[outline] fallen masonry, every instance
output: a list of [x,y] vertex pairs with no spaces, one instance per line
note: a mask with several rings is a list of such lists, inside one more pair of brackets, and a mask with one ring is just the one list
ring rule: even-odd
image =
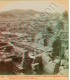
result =
[[[26,75],[26,74],[30,75],[30,74],[34,75],[33,74],[35,75],[40,74],[53,74],[64,75],[63,71],[64,72],[68,73],[68,59],[69,55],[68,54],[68,49],[65,50],[65,52],[62,57],[61,57],[60,53],[61,49],[60,49],[61,47],[61,41],[60,41],[59,40],[58,38],[53,42],[51,44],[51,38],[49,43],[48,41],[49,44],[50,42],[51,46],[43,46],[45,45],[41,44],[41,40],[42,42],[43,40],[42,41],[38,35],[37,38],[39,39],[34,39],[37,41],[33,42],[31,42],[33,41],[29,42],[23,38],[24,39],[20,38],[24,36],[20,34],[13,34],[9,33],[11,34],[4,32],[6,33],[0,33],[0,74],[16,74],[14,75],[21,74]],[[59,54],[58,56],[58,52],[59,50]],[[59,43],[57,42],[60,42],[60,45]],[[64,58],[61,58],[63,57],[64,55]],[[56,45],[57,44],[57,47]]]
[[[27,50],[25,50],[25,51],[18,47],[13,46],[15,45],[11,45],[11,43],[6,42],[2,41],[1,43],[0,41],[0,74],[11,74],[24,73],[24,74],[33,73],[34,70],[32,68],[32,63],[35,67],[37,65],[35,65],[37,62],[39,67],[42,66],[42,61],[40,61],[41,59],[40,57],[40,60],[38,59],[40,54],[41,57],[40,53],[37,58],[37,55],[32,52],[33,53],[32,54],[28,54],[31,53],[31,52],[31,51],[35,51],[33,50],[34,48],[29,48],[29,46],[27,47],[23,46],[28,49],[28,50]],[[30,52],[28,51],[30,49],[32,49],[30,51]],[[35,49],[36,53],[37,51]]]

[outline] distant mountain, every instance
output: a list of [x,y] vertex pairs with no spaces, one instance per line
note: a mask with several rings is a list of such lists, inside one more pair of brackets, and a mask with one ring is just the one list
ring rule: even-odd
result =
[[16,10],[4,11],[0,13],[0,17],[5,18],[9,18],[14,17],[12,18],[19,17],[32,16],[34,16],[40,12],[30,9],[30,10],[15,9]]

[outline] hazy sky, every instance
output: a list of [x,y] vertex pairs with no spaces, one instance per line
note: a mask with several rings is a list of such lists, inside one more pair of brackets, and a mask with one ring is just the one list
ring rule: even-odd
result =
[[[40,11],[45,11],[46,10],[48,12],[52,12],[50,11],[55,12],[63,12],[65,9],[68,10],[68,0],[45,0],[39,1],[41,0],[35,1],[37,0],[32,1],[34,0],[30,1],[31,0],[27,1],[22,0],[24,1],[20,0],[22,1],[18,0],[20,1],[16,0],[18,1],[14,0],[10,1],[12,0],[9,1],[0,1],[0,11],[5,11],[13,9],[34,9]],[[52,5],[52,3],[53,3],[53,4]],[[51,5],[51,6],[50,7],[50,5]],[[56,8],[56,6],[57,6],[57,7]]]

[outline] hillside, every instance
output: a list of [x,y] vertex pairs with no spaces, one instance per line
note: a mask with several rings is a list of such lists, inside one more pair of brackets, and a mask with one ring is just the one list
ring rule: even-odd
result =
[[[66,11],[63,13],[48,13],[49,15],[48,14],[47,16],[47,12],[41,12],[33,10],[25,10],[15,9],[17,10],[12,10],[8,11],[0,12],[0,46],[0,55],[4,55],[5,57],[2,56],[0,59],[1,62],[0,63],[2,66],[0,66],[0,68],[3,68],[3,67],[6,61],[13,66],[16,66],[11,69],[13,69],[12,71],[14,72],[8,71],[10,72],[4,74],[7,74],[21,74],[21,73],[25,75],[26,74],[44,74],[48,75],[53,74],[64,75],[66,73],[67,76],[68,72],[68,64],[69,60],[68,55],[68,13]],[[11,58],[12,59],[7,60],[5,60],[9,58]],[[8,66],[6,64],[6,71]],[[2,70],[1,69],[0,74],[2,73]],[[11,50],[8,52],[9,48]],[[4,73],[5,71],[4,70],[3,75]],[[9,62],[11,61],[12,63]],[[7,52],[7,56],[6,54]],[[25,63],[24,61],[25,59]],[[26,64],[27,62],[27,66]],[[29,69],[28,67],[29,65]],[[12,54],[14,55],[11,55]],[[8,56],[9,54],[9,57]],[[4,68],[5,69],[5,66]]]

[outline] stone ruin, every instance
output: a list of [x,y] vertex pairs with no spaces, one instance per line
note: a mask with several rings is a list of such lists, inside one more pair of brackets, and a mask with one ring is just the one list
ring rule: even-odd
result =
[[[37,36],[35,37],[35,43],[33,43],[31,42],[29,43],[29,42],[26,42],[22,40],[20,41],[20,39],[17,39],[18,36],[14,36],[14,34],[12,34],[12,37],[9,36],[9,37],[8,37],[8,33],[3,34],[3,36],[1,36],[1,34],[0,34],[0,74],[15,74],[16,75],[16,74],[23,74],[23,75],[28,74],[29,76],[31,73],[32,75],[37,75],[37,74],[59,74],[59,75],[64,75],[65,72],[67,74],[68,73],[68,58],[69,56],[68,56],[68,50],[65,51],[65,53],[64,53],[64,58],[61,59],[61,57],[60,54],[57,55],[56,53],[57,53],[56,51],[58,51],[58,50],[56,50],[56,48],[55,48],[56,46],[55,45],[57,44],[57,40],[56,43],[54,42],[54,45],[53,45],[53,43],[52,43],[52,47],[49,47],[49,46],[46,47],[46,46],[44,46],[42,44],[40,44],[41,43],[41,40],[43,42],[42,38],[41,38],[42,36],[40,37],[40,36]],[[7,34],[6,36],[8,37],[8,41],[7,38],[6,39],[4,35]],[[59,49],[59,47],[60,45],[57,45],[57,49]],[[11,33],[9,35],[11,35]],[[3,36],[4,36],[4,39]],[[13,39],[16,39],[16,40]],[[14,38],[14,37],[16,37]],[[40,34],[41,35],[41,34]],[[13,40],[14,40],[14,41]],[[17,41],[16,41],[17,40]],[[54,46],[54,47],[53,47]]]
[[18,47],[16,47],[9,42],[8,44],[8,42],[0,41],[0,74],[20,74],[21,73],[26,74],[30,73],[28,74],[33,74],[35,70],[36,72],[39,68],[41,70],[38,72],[42,71],[41,68],[42,70],[42,63],[41,58],[42,60],[41,56],[39,56],[35,58],[36,55],[34,53],[30,54],[28,53],[32,53],[27,50],[24,50],[24,51]]

